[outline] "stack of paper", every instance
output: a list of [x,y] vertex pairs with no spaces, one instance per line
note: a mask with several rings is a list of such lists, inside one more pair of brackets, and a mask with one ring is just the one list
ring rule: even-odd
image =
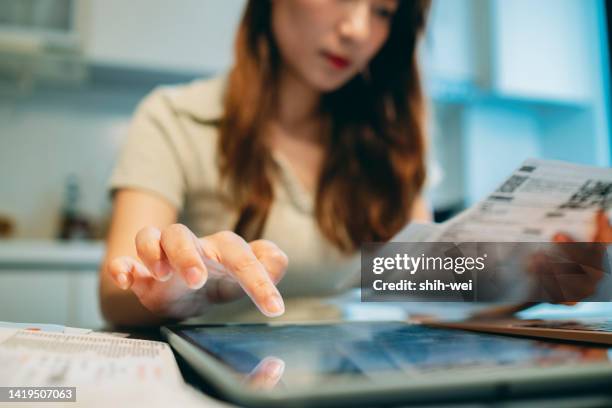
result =
[[[76,387],[76,405],[89,406],[175,406],[223,406],[217,402],[190,388],[184,383],[171,350],[166,343],[123,338],[111,335],[91,333],[85,334],[72,334],[55,331],[40,331],[0,328],[0,384],[4,387],[34,387],[57,386]],[[62,404],[45,402],[45,406],[63,405],[76,406],[72,401]]]

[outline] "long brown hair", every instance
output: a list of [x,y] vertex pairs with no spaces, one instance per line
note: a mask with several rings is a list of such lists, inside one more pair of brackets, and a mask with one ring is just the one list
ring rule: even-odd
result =
[[[368,75],[357,75],[340,89],[323,96],[321,109],[331,120],[331,128],[316,193],[315,216],[322,233],[343,251],[352,251],[362,243],[388,240],[409,221],[409,210],[422,188],[425,177],[425,104],[417,61],[417,44],[424,28],[430,0],[401,0],[393,19],[389,37],[383,47],[370,63]],[[274,196],[272,181],[274,167],[271,153],[263,140],[262,129],[273,108],[274,84],[282,62],[271,29],[271,0],[249,0],[239,28],[235,45],[235,63],[229,75],[224,101],[224,117],[220,124],[219,163],[221,174],[229,183],[240,212],[234,231],[249,240],[260,237]]]

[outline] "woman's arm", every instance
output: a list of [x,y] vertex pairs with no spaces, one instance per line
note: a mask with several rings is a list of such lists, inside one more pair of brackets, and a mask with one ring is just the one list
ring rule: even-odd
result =
[[122,256],[127,256],[138,259],[135,243],[135,238],[139,231],[148,226],[154,226],[161,230],[177,221],[178,210],[161,197],[143,191],[124,189],[116,193],[113,204],[113,211],[110,228],[108,235],[106,252],[100,272],[100,296],[101,308],[104,318],[109,322],[116,325],[151,325],[158,324],[164,320],[151,312],[142,305],[136,295],[131,291],[122,290],[113,282],[109,272],[109,265],[111,261]]

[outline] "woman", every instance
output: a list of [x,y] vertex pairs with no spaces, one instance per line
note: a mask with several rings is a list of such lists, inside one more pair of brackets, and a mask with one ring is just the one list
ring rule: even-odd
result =
[[[425,109],[416,60],[416,48],[424,28],[429,0],[315,0],[271,1],[251,0],[247,5],[236,39],[235,63],[228,76],[155,91],[140,105],[111,184],[114,192],[114,208],[105,261],[101,273],[101,299],[104,316],[113,324],[142,325],[199,315],[211,310],[211,305],[240,297],[245,292],[264,315],[277,316],[284,312],[283,295],[322,294],[340,286],[348,271],[349,260],[363,242],[387,240],[411,220],[430,221],[431,215],[420,195],[425,178]],[[180,213],[185,216],[189,227],[178,223]],[[288,276],[280,283],[291,259]]]

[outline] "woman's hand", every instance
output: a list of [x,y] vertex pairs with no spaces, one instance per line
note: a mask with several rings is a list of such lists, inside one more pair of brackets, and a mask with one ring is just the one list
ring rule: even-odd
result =
[[[603,243],[612,243],[612,227],[608,218],[605,212],[600,210],[596,213],[595,218],[596,228],[592,238],[592,242]],[[573,238],[566,234],[562,233],[557,233],[553,238],[553,242],[575,242]]]
[[612,229],[608,218],[602,210],[595,215],[596,229],[589,243],[578,243],[570,236],[564,233],[557,233],[552,237],[552,241],[558,244],[557,249],[564,257],[569,262],[559,263],[552,259],[546,253],[537,253],[533,256],[529,270],[538,281],[538,289],[545,292],[553,302],[574,303],[594,294],[600,281],[603,277],[606,246],[601,244],[612,243]]
[[275,285],[282,279],[288,264],[287,256],[271,241],[259,240],[248,243],[232,232],[224,231],[198,239],[188,228],[180,224],[174,224],[161,231],[150,226],[140,230],[135,239],[139,260],[129,257],[119,257],[109,262],[108,271],[116,285],[125,290],[131,289],[146,308],[163,317],[182,319],[199,314],[211,303],[232,300],[246,293],[264,314],[271,317],[285,313],[283,300]]

